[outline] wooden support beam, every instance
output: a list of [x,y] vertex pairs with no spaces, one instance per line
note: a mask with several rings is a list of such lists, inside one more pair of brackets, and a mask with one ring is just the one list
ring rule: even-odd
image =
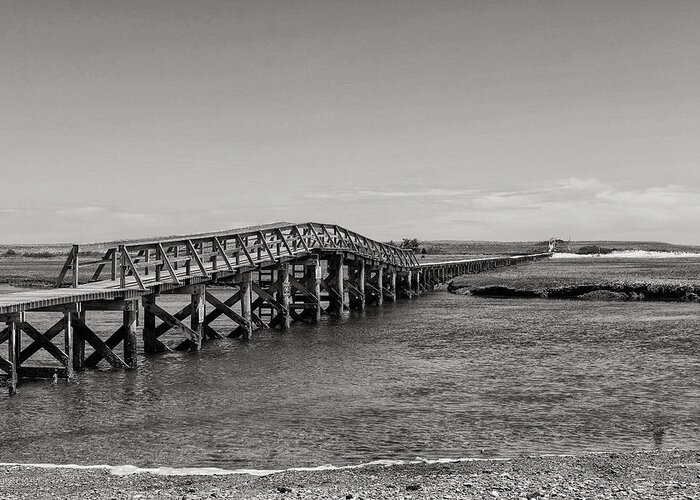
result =
[[250,320],[246,320],[243,316],[232,309],[224,302],[220,300],[209,292],[206,292],[205,296],[207,301],[217,309],[221,315],[222,314],[226,316],[239,325],[245,328],[250,326]]
[[360,294],[362,297],[362,302],[360,305],[360,309],[364,309],[367,305],[367,292],[365,289],[365,285],[367,284],[365,264],[365,259],[360,259],[360,263],[358,271],[357,282],[358,289],[360,290]]
[[240,235],[235,235],[236,240],[240,248],[244,253],[251,266],[255,266],[255,263],[244,242]]
[[196,351],[201,350],[201,347],[204,330],[203,326],[206,310],[206,285],[195,285],[195,289],[191,295],[191,328],[194,333],[195,331],[198,337],[189,339],[193,344],[189,350]]
[[[73,354],[72,359],[73,369],[76,371],[83,371],[85,366],[85,341],[83,337],[75,332],[73,333]],[[80,313],[71,313],[77,316],[83,324],[86,322],[86,312],[81,310]]]
[[278,228],[276,231],[284,246],[290,256],[294,256],[294,253],[281,229]]
[[1,370],[8,374],[11,374],[13,365],[12,364],[12,363],[1,357],[0,358],[0,370]]
[[65,352],[66,358],[64,362],[66,370],[66,381],[70,380],[74,378],[73,359],[73,329],[72,322],[74,313],[70,312],[64,312],[64,328]]
[[213,239],[213,244],[221,256],[226,266],[229,271],[233,271],[233,266],[220,240],[216,236]]
[[180,285],[181,283],[179,279],[174,270],[173,266],[168,258],[167,254],[163,247],[161,243],[158,243],[157,246],[158,254],[158,258],[163,261],[163,264],[169,274],[174,284]]
[[305,238],[297,226],[293,226],[292,230],[293,234],[295,234],[298,236],[299,240],[304,248],[306,252],[309,252],[310,250]]
[[[34,340],[32,343],[22,350],[19,356],[19,363],[20,365],[30,358],[34,354],[42,348],[42,342]],[[51,327],[45,332],[43,336],[46,340],[50,341],[64,330],[64,324],[63,317]]]
[[[191,304],[188,304],[172,315],[178,320],[182,321],[190,316],[192,312]],[[161,323],[157,328],[156,326],[154,333],[156,338],[160,337],[173,327],[167,323]]]
[[[117,345],[124,340],[125,333],[123,325],[113,333],[104,343],[110,350],[114,350]],[[98,351],[96,350],[86,358],[84,363],[85,367],[93,368],[105,357]]]
[[[338,291],[329,284],[325,279],[321,279],[319,282],[321,288],[327,292],[332,299],[339,302],[342,298]],[[332,276],[335,277],[335,275]]]
[[129,368],[134,369],[137,367],[137,343],[136,324],[138,309],[138,302],[135,300],[126,301],[126,308],[122,314],[123,345],[124,357],[124,362]]
[[159,340],[155,325],[156,316],[152,311],[152,307],[156,305],[156,298],[155,294],[150,294],[142,296],[142,303],[144,311],[144,320],[143,333],[144,351],[146,354],[166,352],[171,350]]
[[[191,349],[198,345],[201,345],[201,334],[184,324],[174,316],[157,305],[155,301],[147,300],[143,300],[143,304],[144,310],[149,312],[180,333],[185,336],[190,343],[181,344],[175,349]],[[147,341],[145,334],[145,324],[144,327],[144,343],[154,340],[150,338]]]
[[269,293],[263,289],[255,282],[251,282],[251,288],[258,296],[260,298],[272,306],[278,313],[282,313],[284,309],[282,305]]
[[[204,323],[208,325],[216,319],[223,314],[223,311],[215,307],[215,308],[207,313],[205,317]],[[230,297],[224,301],[222,303],[229,308],[241,300],[241,294],[240,289]],[[215,303],[209,302],[213,305]]]
[[[315,301],[317,301],[316,296],[301,282],[292,276],[290,274],[289,279],[290,285],[295,289],[302,293],[305,297],[309,297]],[[306,279],[307,277],[303,278]]]
[[336,245],[333,237],[330,233],[326,225],[327,224],[322,224],[321,227],[322,230],[324,235],[328,238],[330,248],[331,247],[335,247],[338,245]]
[[126,287],[126,268],[130,269],[140,289],[145,291],[146,289],[140,276],[130,255],[126,246],[122,245],[120,247],[120,253],[122,257],[121,285],[121,289]]
[[271,261],[276,261],[277,259],[276,257],[271,250],[266,239],[266,238],[262,232],[263,231],[258,231],[258,236]]
[[282,329],[288,329],[291,325],[291,317],[290,313],[291,295],[290,272],[290,264],[284,263],[279,265],[279,281],[281,285],[280,300],[283,309],[281,313],[283,317],[281,323]]
[[252,338],[252,325],[253,321],[251,304],[252,298],[251,292],[252,292],[252,272],[247,272],[243,274],[240,285],[241,315],[246,324],[242,329],[242,337],[247,340]]
[[[330,306],[330,311],[337,314],[342,314],[346,308],[345,280],[344,263],[343,254],[329,256],[329,265],[330,273],[334,278],[332,288],[336,293],[331,295]],[[330,281],[331,275],[326,279]]]
[[392,269],[389,273],[389,280],[388,287],[384,287],[385,294],[389,297],[385,297],[395,302],[396,302],[397,298],[397,272]]
[[[23,331],[46,351],[63,365],[67,365],[69,358],[68,354],[60,349],[30,324],[26,322],[16,323],[17,327]],[[66,325],[65,317],[61,321],[62,325],[59,331],[65,331]]]
[[324,248],[325,246],[322,240],[311,223],[310,223],[306,225],[310,231],[310,232],[314,237],[318,243],[319,247],[320,248]]
[[74,253],[73,249],[71,249],[61,270],[55,284],[57,288],[61,286],[69,269],[71,269],[73,262],[74,257]]
[[[80,335],[87,343],[91,345],[96,352],[99,352],[102,357],[113,367],[117,369],[126,369],[130,366],[114,353],[114,352],[97,334],[78,318],[74,317],[73,322],[76,334]],[[124,328],[119,329],[123,340]],[[87,358],[84,365],[89,366],[95,366],[88,363]]]
[[208,278],[209,276],[197,250],[191,240],[187,240],[186,242],[190,257],[194,260],[198,267],[202,276]]
[[123,311],[125,307],[125,301],[121,299],[115,299],[113,300],[97,300],[82,302],[80,306],[81,311]]
[[95,271],[90,279],[91,282],[97,281],[103,270],[106,267],[107,263],[111,263],[112,259],[112,255],[114,254],[115,250],[114,248],[109,248],[106,252],[102,258],[102,262],[97,267]]
[[17,322],[12,322],[8,324],[9,329],[8,346],[8,359],[6,364],[5,362],[5,368],[9,375],[8,388],[10,396],[16,394],[18,382],[18,373],[19,363],[16,346],[18,341],[19,331]]
[[322,271],[320,262],[316,259],[307,265],[306,280],[306,285],[309,295],[305,295],[304,305],[305,311],[305,315],[311,317],[313,321],[319,321],[322,313],[320,298]]

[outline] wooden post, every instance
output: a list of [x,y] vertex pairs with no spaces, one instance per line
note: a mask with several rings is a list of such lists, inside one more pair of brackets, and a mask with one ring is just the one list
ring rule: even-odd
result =
[[124,354],[124,362],[132,369],[137,368],[137,348],[136,323],[138,308],[138,302],[135,300],[130,300],[125,302],[125,308],[123,312],[123,318],[124,338],[123,342]]
[[423,278],[423,274],[422,271],[418,270],[416,272],[415,287],[415,291],[417,295],[420,295],[421,291],[421,283]]
[[118,269],[118,251],[116,250],[112,250],[111,257],[111,261],[110,265],[111,269],[111,280],[115,281],[117,279]]
[[321,263],[316,259],[309,267],[311,271],[308,284],[309,290],[313,295],[317,302],[309,304],[309,307],[313,307],[314,310],[312,315],[313,321],[319,321],[321,318],[321,277],[322,279],[321,270]]
[[156,315],[147,309],[147,304],[156,304],[156,294],[151,294],[142,296],[142,301],[144,305],[144,321],[142,338],[143,336],[144,353],[149,354],[163,352],[163,347],[162,343],[158,342],[156,336]]
[[126,288],[126,268],[127,264],[126,255],[126,251],[124,245],[119,245],[118,250],[120,261],[120,270],[119,274],[120,282],[120,288]]
[[197,351],[201,350],[202,341],[204,328],[203,323],[205,317],[206,299],[205,301],[206,291],[206,285],[202,284],[193,286],[193,290],[191,294],[191,329],[198,335],[192,340],[194,345],[193,350]]
[[346,302],[346,298],[344,283],[345,281],[344,264],[343,254],[337,255],[334,261],[334,267],[336,271],[336,275],[335,286],[339,296],[336,300],[336,308],[338,314],[342,314],[347,307]]
[[73,245],[72,249],[73,257],[72,272],[73,278],[73,282],[72,284],[73,288],[77,288],[79,283],[79,245]]
[[396,271],[392,269],[390,273],[390,285],[392,293],[392,301],[396,303],[397,297],[397,273]]
[[17,393],[18,377],[18,364],[19,360],[16,347],[18,343],[19,331],[18,323],[14,321],[6,323],[9,329],[8,348],[8,360],[10,364],[9,369],[10,370],[8,383],[9,395],[13,395]]
[[412,298],[412,288],[413,274],[411,270],[408,270],[406,276],[406,287],[405,291],[408,298]]
[[251,283],[252,283],[252,272],[245,272],[242,276],[242,280],[240,284],[241,308],[241,315],[246,321],[246,325],[243,329],[242,339],[252,339],[252,312],[251,307],[252,299],[251,295],[252,291]]
[[291,300],[291,287],[289,278],[290,270],[290,266],[287,262],[279,265],[278,279],[281,283],[281,304],[284,309],[283,316],[284,314],[283,321],[281,325],[282,329],[288,329],[291,324],[291,316],[290,312]]
[[365,260],[361,258],[358,271],[358,289],[360,293],[360,309],[365,309],[366,305],[366,301],[365,280],[366,279],[365,272],[366,271],[365,266]]
[[384,300],[383,277],[383,273],[384,269],[382,265],[379,265],[377,272],[377,281],[378,287],[377,285],[379,296],[378,294],[377,304],[382,305]]
[[65,353],[67,356],[65,363],[66,371],[66,382],[74,378],[73,361],[73,338],[72,317],[75,313],[67,310],[64,314],[65,349]]
[[[73,355],[72,360],[74,371],[83,371],[85,367],[85,340],[81,335],[74,332],[73,335]],[[82,310],[78,313],[71,313],[71,320],[77,317],[84,324],[86,324],[86,312]]]

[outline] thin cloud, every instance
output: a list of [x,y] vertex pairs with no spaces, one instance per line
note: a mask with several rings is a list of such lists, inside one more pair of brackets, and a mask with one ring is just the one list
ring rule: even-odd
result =
[[96,214],[105,212],[106,208],[101,206],[79,206],[75,207],[71,207],[55,210],[54,214],[61,216],[78,216]]

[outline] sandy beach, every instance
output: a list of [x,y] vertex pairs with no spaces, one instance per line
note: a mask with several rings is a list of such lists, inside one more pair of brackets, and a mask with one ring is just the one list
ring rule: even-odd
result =
[[0,497],[4,499],[47,498],[86,499],[197,499],[212,498],[245,499],[299,498],[308,499],[421,499],[566,498],[577,499],[600,498],[645,498],[700,499],[700,451],[673,451],[591,454],[576,456],[561,456],[525,457],[507,460],[479,460],[445,463],[424,463],[386,466],[374,465],[350,469],[303,471],[291,471],[262,476],[244,474],[224,475],[167,476],[148,473],[116,475],[104,469],[77,469],[4,466],[0,467]]

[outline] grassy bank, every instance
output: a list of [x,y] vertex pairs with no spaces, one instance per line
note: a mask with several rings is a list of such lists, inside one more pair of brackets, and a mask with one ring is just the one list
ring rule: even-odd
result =
[[453,279],[447,289],[454,293],[498,297],[529,297],[604,300],[667,300],[700,301],[700,259],[690,258],[668,259],[645,259],[611,260],[590,258],[586,259],[549,259],[513,267],[503,268],[486,273],[463,276]]
[[567,457],[534,457],[500,461],[496,460],[390,466],[370,466],[354,469],[286,472],[262,477],[243,475],[211,476],[162,476],[147,474],[115,476],[104,470],[66,469],[41,469],[29,467],[5,466],[0,468],[0,496],[6,500],[32,498],[105,499],[201,499],[207,498],[246,499],[394,499],[399,498],[434,499],[601,498],[662,498],[695,499],[700,495],[700,451],[658,451],[650,452],[598,454]]

